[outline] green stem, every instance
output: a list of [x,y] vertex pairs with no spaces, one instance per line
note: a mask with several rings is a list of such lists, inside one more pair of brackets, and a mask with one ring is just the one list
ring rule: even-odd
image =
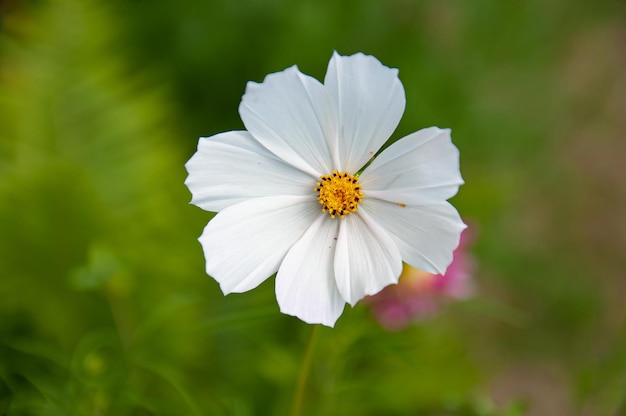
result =
[[310,370],[314,347],[317,336],[319,325],[314,325],[308,342],[303,360],[301,365],[293,403],[292,412],[292,416],[300,416],[304,397],[305,390]]

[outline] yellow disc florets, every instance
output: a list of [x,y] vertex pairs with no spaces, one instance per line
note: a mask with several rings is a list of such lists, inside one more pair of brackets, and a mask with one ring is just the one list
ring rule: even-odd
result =
[[324,175],[320,177],[321,181],[317,183],[315,190],[318,194],[318,201],[322,206],[322,211],[329,213],[332,218],[338,216],[342,218],[346,215],[357,211],[359,202],[363,199],[363,194],[361,191],[361,187],[358,183],[358,177],[345,172],[332,171],[332,174]]

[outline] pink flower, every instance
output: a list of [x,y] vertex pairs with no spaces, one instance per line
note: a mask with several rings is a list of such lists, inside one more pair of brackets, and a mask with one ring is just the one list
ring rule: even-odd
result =
[[405,263],[398,284],[388,286],[376,295],[370,296],[365,299],[366,303],[370,306],[374,317],[386,330],[395,331],[403,329],[414,322],[435,316],[442,302],[449,300],[457,300],[469,298],[474,292],[472,277],[475,267],[475,261],[468,252],[473,240],[471,233],[466,230],[462,233],[459,245],[454,252],[452,262],[444,274],[434,274],[419,270]]

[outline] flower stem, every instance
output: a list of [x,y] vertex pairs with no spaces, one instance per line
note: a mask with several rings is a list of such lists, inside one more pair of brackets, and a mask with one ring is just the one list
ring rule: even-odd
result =
[[310,370],[314,347],[317,336],[319,325],[314,325],[308,342],[303,360],[300,369],[292,407],[292,416],[300,416],[301,413],[305,390]]

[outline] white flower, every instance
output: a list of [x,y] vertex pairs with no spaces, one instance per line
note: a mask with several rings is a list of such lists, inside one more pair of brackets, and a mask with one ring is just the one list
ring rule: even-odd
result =
[[443,274],[450,263],[464,226],[455,208],[445,201],[455,195],[463,182],[459,170],[459,154],[450,137],[450,130],[433,127],[424,129],[405,137],[388,147],[361,172],[364,166],[388,139],[398,124],[405,107],[404,89],[398,77],[398,70],[385,67],[375,57],[358,54],[346,57],[335,53],[330,61],[324,83],[301,73],[296,66],[267,76],[262,83],[249,82],[238,111],[248,131],[231,131],[200,139],[197,151],[186,165],[189,175],[185,183],[193,194],[192,203],[206,210],[218,212],[199,238],[206,256],[206,272],[218,281],[224,294],[251,290],[276,272],[275,288],[280,311],[308,322],[333,326],[347,302],[353,305],[365,296],[375,294],[389,284],[397,283],[404,261],[414,267],[432,273]]

